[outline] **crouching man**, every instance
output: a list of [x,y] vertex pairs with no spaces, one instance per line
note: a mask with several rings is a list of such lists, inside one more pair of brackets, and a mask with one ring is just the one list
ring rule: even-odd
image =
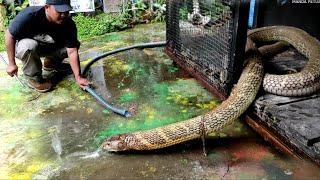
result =
[[[6,32],[5,39],[6,46],[9,62],[6,70],[9,75],[13,76],[18,73],[18,68],[15,61],[15,57],[21,60],[23,65],[22,69],[23,73],[27,78],[28,86],[40,92],[46,92],[52,89],[52,83],[42,77],[42,68],[49,71],[54,70],[58,72],[65,71],[69,66],[61,62],[67,57],[69,58],[70,65],[76,81],[81,88],[88,85],[89,81],[85,78],[81,77],[79,57],[78,51],[80,44],[77,38],[77,29],[75,23],[69,16],[69,11],[72,9],[70,5],[70,0],[47,0],[45,6],[39,6],[27,7],[14,18]],[[43,68],[42,66],[41,57],[44,57]]]

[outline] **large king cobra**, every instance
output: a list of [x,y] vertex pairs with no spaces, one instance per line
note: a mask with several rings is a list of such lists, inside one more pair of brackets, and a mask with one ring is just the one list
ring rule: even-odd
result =
[[[117,135],[111,137],[105,140],[102,146],[107,151],[147,150],[158,149],[201,137],[220,130],[238,118],[249,106],[253,102],[260,87],[262,80],[265,91],[279,95],[292,96],[297,96],[308,95],[313,93],[320,89],[320,42],[303,31],[294,27],[280,26],[271,26],[252,30],[248,32],[247,55],[246,64],[236,86],[232,91],[228,99],[223,102],[220,106],[205,114],[188,120],[149,130]],[[264,76],[261,60],[261,56],[270,49],[261,47],[257,51],[252,43],[258,41],[284,41],[290,44],[309,59],[308,63],[301,72],[287,75],[273,75],[267,74]]]

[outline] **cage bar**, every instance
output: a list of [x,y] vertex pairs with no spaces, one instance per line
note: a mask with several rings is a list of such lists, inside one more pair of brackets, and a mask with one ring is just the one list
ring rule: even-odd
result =
[[[165,49],[166,53],[179,65],[200,81],[206,87],[215,94],[222,100],[226,98],[230,92],[233,85],[238,78],[242,69],[244,51],[245,47],[247,26],[249,3],[245,3],[240,1],[224,0],[166,0],[167,11],[166,18],[166,29],[167,45]],[[241,22],[242,26],[238,26]]]

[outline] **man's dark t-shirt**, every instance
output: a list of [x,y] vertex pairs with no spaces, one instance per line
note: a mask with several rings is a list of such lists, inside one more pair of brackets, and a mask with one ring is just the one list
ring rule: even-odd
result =
[[60,48],[64,47],[71,48],[79,48],[80,44],[77,38],[77,31],[76,26],[74,22],[71,18],[67,18],[62,24],[55,24],[51,23],[47,20],[44,7],[32,6],[33,7],[28,7],[19,13],[11,23],[9,27],[9,31],[12,35],[15,40],[20,40],[26,38],[32,38],[37,35],[46,34],[52,37],[55,43],[54,44],[55,48]]

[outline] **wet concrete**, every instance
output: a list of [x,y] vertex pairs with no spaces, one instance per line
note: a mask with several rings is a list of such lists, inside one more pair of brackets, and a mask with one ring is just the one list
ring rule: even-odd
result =
[[[267,144],[245,124],[240,120],[218,133],[212,134],[205,140],[207,156],[204,156],[202,143],[200,139],[160,150],[148,152],[108,153],[100,150],[99,146],[105,138],[115,134],[157,127],[183,120],[202,114],[215,107],[220,103],[196,82],[172,62],[163,52],[162,48],[133,50],[109,57],[94,64],[88,77],[93,83],[98,93],[112,104],[129,109],[134,115],[130,118],[125,118],[106,110],[88,94],[77,87],[71,75],[65,76],[51,92],[42,94],[23,88],[12,78],[6,75],[4,65],[0,64],[0,145],[0,179],[142,179],[271,179],[320,178],[319,168],[313,164],[306,161],[296,160],[281,154],[275,149]],[[116,48],[128,46],[137,43],[165,40],[165,24],[140,25],[135,28],[124,32],[108,34],[100,37],[96,37],[82,43],[81,50],[81,66],[97,55]]]

